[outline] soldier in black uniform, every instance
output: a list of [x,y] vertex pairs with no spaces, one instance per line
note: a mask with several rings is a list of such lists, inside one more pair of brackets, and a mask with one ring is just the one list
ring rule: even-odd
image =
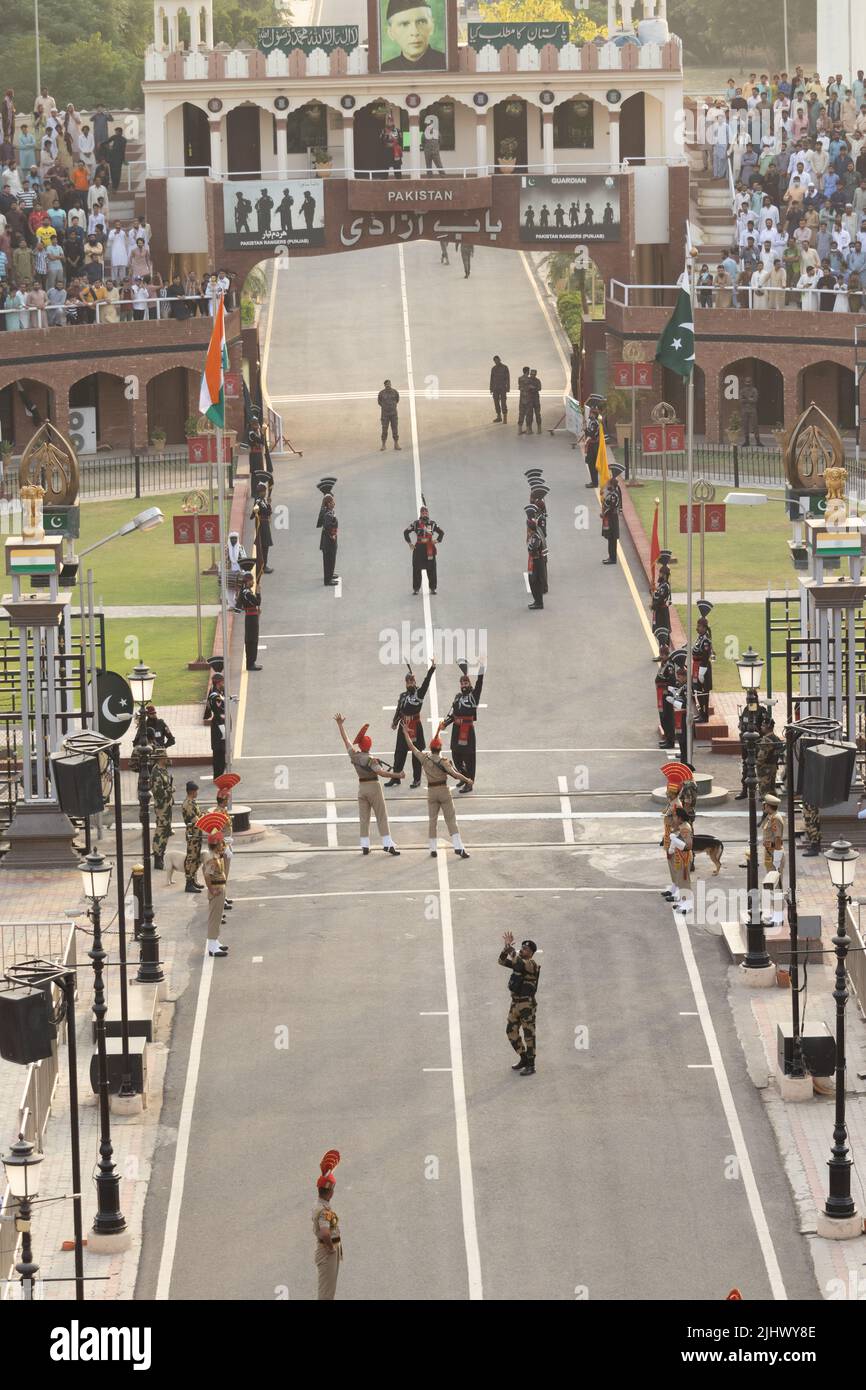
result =
[[511,970],[508,986],[511,996],[511,1004],[507,1020],[506,1035],[512,1047],[519,1054],[519,1061],[511,1068],[522,1076],[535,1075],[536,1049],[536,1007],[540,968],[535,958],[538,949],[535,942],[530,939],[522,940],[519,954],[515,951],[513,934],[506,931],[503,935],[504,945],[498,959],[499,964]]
[[214,671],[211,687],[206,700],[204,721],[209,725],[210,733],[213,778],[219,777],[225,770],[226,762],[224,681],[222,673]]
[[599,410],[597,405],[593,405],[588,412],[585,423],[585,459],[591,480],[585,486],[589,488],[597,489],[599,483],[596,465],[597,456],[600,442],[600,433]]
[[[468,676],[468,664],[464,661],[458,663],[461,673],[459,692],[452,702],[451,710],[442,723],[441,728],[452,726],[451,745],[452,760],[457,770],[474,784],[476,763],[476,746],[475,727],[478,703],[482,689],[485,667],[483,663],[479,664],[478,673],[474,688]],[[468,794],[473,788],[464,784],[459,789],[459,794]]]
[[236,593],[236,607],[245,614],[244,629],[246,668],[249,672],[263,669],[256,659],[258,652],[261,608],[261,592],[255,590],[252,573],[248,572],[244,574],[242,587]]
[[256,567],[257,583],[260,583],[262,573],[273,573],[272,569],[268,566],[268,556],[272,543],[270,520],[272,513],[272,507],[268,499],[267,483],[259,482],[256,489],[256,497],[250,517],[256,524]]
[[606,539],[608,547],[608,557],[602,561],[602,564],[617,564],[617,547],[619,536],[619,515],[620,497],[618,488],[612,478],[604,488],[601,501],[601,523],[602,535]]
[[542,383],[537,373],[537,369],[531,369],[529,382],[530,390],[530,434],[533,418],[537,427],[537,432],[540,436],[542,429],[540,400],[542,388]]
[[743,734],[752,732],[760,734],[765,719],[771,717],[770,708],[755,700],[750,702],[747,696],[747,701],[740,713],[738,721],[738,727],[741,743],[741,790],[733,799],[738,800],[745,800],[748,795],[746,784],[747,770],[746,746],[743,742]]
[[510,389],[510,372],[508,366],[502,363],[499,356],[494,356],[490,376],[490,391],[497,414],[493,422],[496,423],[503,422],[507,423],[508,413],[508,406],[507,395]]
[[706,600],[698,600],[697,606],[701,615],[696,625],[697,633],[696,639],[692,647],[692,668],[693,688],[696,694],[698,709],[696,722],[704,723],[709,721],[709,700],[713,685],[712,668],[713,647],[711,629],[708,622],[708,616],[713,607],[712,603]]
[[399,439],[399,427],[398,416],[399,392],[393,388],[390,379],[385,379],[383,388],[378,394],[377,401],[380,409],[381,429],[381,450],[384,452],[389,429],[392,435],[395,450],[400,450]]
[[158,717],[157,708],[150,702],[145,707],[145,723],[147,740],[155,749],[166,750],[174,746],[176,741],[165,721]]
[[[417,747],[422,749],[426,747],[421,712],[422,706],[435,670],[435,660],[431,660],[427,674],[419,688],[410,665],[405,680],[405,690],[398,699],[395,715],[391,727],[397,730],[393,769],[395,775],[384,785],[388,787],[398,785],[402,775],[408,753],[404,730],[407,725],[410,736]],[[413,776],[412,789],[421,785],[421,765],[414,753],[412,759]]]
[[662,550],[658,557],[658,568],[656,585],[651,595],[652,623],[653,633],[658,637],[659,630],[665,630],[670,636],[670,605],[672,598],[670,579],[669,561],[672,556],[670,550]]
[[404,531],[404,539],[412,550],[412,574],[413,594],[417,595],[421,589],[422,575],[426,570],[431,594],[437,594],[437,546],[444,538],[444,531],[438,524],[431,520],[427,506],[422,506],[417,520],[413,521]]
[[317,527],[323,529],[320,541],[323,563],[323,581],[326,586],[335,586],[340,577],[334,573],[338,544],[338,521],[335,510],[335,500],[330,490],[337,480],[333,478],[324,478],[317,486],[324,495],[317,521]]
[[678,743],[680,760],[684,765],[693,769],[692,765],[688,760],[688,694],[686,660],[685,651],[674,653],[673,660],[675,664],[675,679],[673,691],[668,696],[674,713],[675,735]]
[[[532,388],[530,384],[530,370],[529,366],[524,366],[521,375],[518,379],[519,405],[518,430],[519,435],[526,433],[532,434]],[[525,430],[524,426],[529,426]]]
[[548,513],[545,499],[550,490],[539,473],[538,477],[530,480],[530,504],[535,507],[537,527],[542,540],[543,576],[543,593],[547,595],[549,583],[548,540]]
[[674,713],[672,705],[667,696],[675,683],[676,667],[671,655],[670,642],[670,634],[666,629],[658,628],[654,634],[659,645],[659,665],[655,677],[658,717],[662,733],[662,739],[659,743],[660,748],[673,749],[676,745]]
[[546,563],[544,555],[544,540],[538,524],[536,508],[530,503],[525,509],[527,520],[527,570],[533,602],[527,607],[531,610],[542,610],[544,606],[545,580]]

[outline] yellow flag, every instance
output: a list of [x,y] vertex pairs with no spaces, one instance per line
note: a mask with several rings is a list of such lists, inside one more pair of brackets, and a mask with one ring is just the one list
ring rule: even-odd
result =
[[604,429],[600,419],[599,420],[599,444],[596,462],[596,467],[599,483],[599,487],[602,491],[610,479],[610,478]]

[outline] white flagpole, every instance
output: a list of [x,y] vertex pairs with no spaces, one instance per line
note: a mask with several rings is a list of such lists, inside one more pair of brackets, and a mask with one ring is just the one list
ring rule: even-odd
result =
[[[220,616],[224,665],[225,745],[226,770],[232,771],[233,713],[231,698],[229,634],[228,629],[225,518],[226,497],[224,451],[224,434],[222,426],[216,428],[218,494],[218,527],[219,553],[218,572],[220,592]],[[223,383],[224,404],[225,400],[225,387]]]
[[[687,642],[686,665],[687,670],[686,727],[686,762],[693,764],[694,723],[693,718],[693,685],[692,662],[693,628],[693,495],[694,471],[693,448],[694,418],[694,386],[695,362],[688,379],[687,398]],[[694,325],[694,258],[690,255],[687,266],[688,282],[692,306],[692,321]]]

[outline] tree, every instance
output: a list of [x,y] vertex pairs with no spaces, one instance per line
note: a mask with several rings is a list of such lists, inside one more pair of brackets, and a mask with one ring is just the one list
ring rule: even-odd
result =
[[570,26],[570,40],[576,44],[592,40],[600,33],[606,34],[606,28],[601,27],[582,12],[576,13],[561,0],[485,0],[479,6],[481,22],[517,23],[522,22],[567,22]]

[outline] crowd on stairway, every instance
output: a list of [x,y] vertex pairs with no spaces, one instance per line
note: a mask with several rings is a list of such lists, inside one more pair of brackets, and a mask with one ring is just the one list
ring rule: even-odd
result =
[[751,74],[744,85],[729,77],[725,95],[699,104],[705,170],[714,178],[733,182],[735,235],[726,257],[716,266],[700,262],[698,277],[699,307],[850,312],[862,311],[866,268],[866,76],[861,69],[850,86],[838,74],[825,80],[798,67],[793,74]]

